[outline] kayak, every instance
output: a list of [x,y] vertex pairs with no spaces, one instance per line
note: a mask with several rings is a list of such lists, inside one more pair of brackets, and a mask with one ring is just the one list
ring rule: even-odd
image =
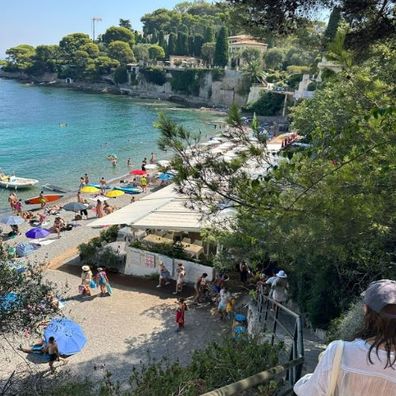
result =
[[[63,195],[59,194],[44,194],[43,197],[45,198],[46,202],[51,202],[56,201],[63,197]],[[34,204],[41,204],[41,201],[40,203],[41,197],[39,196],[35,196],[37,197],[28,198],[30,199],[25,200],[25,204],[31,205]]]
[[[90,183],[86,185],[88,186],[95,187],[99,189],[101,189],[101,185],[99,184],[94,184]],[[111,185],[107,185],[106,184],[105,189],[112,189],[112,186]]]
[[115,190],[119,190],[125,192],[127,194],[138,194],[142,192],[142,189],[138,187],[114,187]]

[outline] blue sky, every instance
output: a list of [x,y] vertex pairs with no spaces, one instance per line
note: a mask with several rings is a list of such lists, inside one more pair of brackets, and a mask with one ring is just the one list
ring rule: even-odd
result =
[[91,34],[91,18],[95,16],[101,17],[104,21],[96,23],[96,30],[97,34],[103,33],[107,27],[118,24],[120,18],[131,20],[134,28],[140,30],[141,26],[140,19],[144,14],[159,8],[171,8],[183,0],[7,0],[2,0],[0,15],[0,57],[4,58],[6,49],[23,43],[30,44],[34,46],[41,44],[57,44],[63,36],[69,33],[80,32]]

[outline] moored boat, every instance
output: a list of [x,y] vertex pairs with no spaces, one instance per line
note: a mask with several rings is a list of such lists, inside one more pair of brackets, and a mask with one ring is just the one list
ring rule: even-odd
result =
[[25,189],[30,188],[34,186],[40,182],[36,179],[26,178],[7,175],[5,173],[1,172],[0,173],[0,187],[17,190],[18,189]]

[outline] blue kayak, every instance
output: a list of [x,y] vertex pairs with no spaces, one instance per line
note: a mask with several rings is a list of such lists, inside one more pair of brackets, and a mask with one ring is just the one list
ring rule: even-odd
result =
[[127,194],[138,194],[142,192],[142,189],[139,187],[114,187],[115,190],[119,190],[125,192]]

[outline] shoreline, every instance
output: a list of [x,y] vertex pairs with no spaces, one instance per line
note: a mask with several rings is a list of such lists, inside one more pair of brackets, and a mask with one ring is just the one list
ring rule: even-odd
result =
[[211,112],[221,115],[226,115],[228,107],[222,106],[209,105],[204,99],[198,97],[188,96],[177,93],[171,95],[155,92],[132,90],[129,85],[125,84],[119,85],[114,85],[104,82],[97,82],[75,81],[68,83],[62,80],[56,79],[39,79],[36,77],[21,73],[5,72],[0,69],[0,79],[3,78],[41,87],[64,88],[87,93],[108,94],[118,96],[126,96],[146,100],[162,100],[177,104],[185,108]]

